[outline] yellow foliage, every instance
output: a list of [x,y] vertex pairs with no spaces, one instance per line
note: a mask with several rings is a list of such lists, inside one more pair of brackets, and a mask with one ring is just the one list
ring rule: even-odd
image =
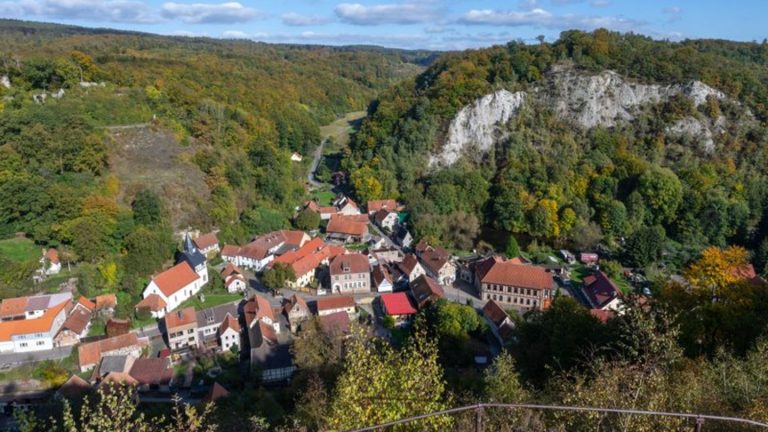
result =
[[104,185],[105,194],[110,197],[117,197],[119,191],[120,185],[119,181],[115,175],[109,175],[106,179]]
[[104,282],[106,287],[113,287],[117,284],[118,280],[118,269],[116,263],[112,261],[104,263],[98,265],[98,270]]
[[748,253],[744,248],[737,246],[731,246],[725,249],[710,247],[704,250],[700,259],[690,265],[685,274],[686,279],[694,288],[717,295],[726,289],[745,280],[745,269],[749,266]]
[[90,216],[95,215],[112,218],[116,216],[119,210],[117,203],[113,198],[97,195],[90,195],[84,199],[82,209],[82,216]]

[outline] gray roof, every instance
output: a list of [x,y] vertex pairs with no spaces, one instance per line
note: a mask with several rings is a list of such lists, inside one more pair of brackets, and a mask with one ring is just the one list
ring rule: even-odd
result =
[[198,327],[204,327],[212,325],[219,325],[224,319],[227,314],[228,313],[237,319],[238,315],[238,305],[236,304],[229,303],[202,310],[196,312],[197,323]]
[[103,376],[111,372],[119,372],[121,373],[125,371],[126,364],[128,357],[127,355],[113,355],[102,357],[101,363],[99,367],[99,374]]
[[291,367],[293,363],[289,344],[281,344],[273,345],[263,341],[260,346],[251,349],[251,357],[252,365],[264,370],[286,368]]
[[40,296],[38,297],[30,297],[27,302],[26,311],[30,311],[43,310],[48,308],[49,300],[49,296]]

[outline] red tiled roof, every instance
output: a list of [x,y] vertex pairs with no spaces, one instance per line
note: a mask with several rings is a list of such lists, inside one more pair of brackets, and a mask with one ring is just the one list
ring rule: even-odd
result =
[[217,237],[215,233],[211,232],[200,236],[193,240],[193,241],[197,248],[203,250],[213,246],[217,246],[219,242]]
[[330,273],[332,275],[348,274],[369,273],[370,269],[368,258],[364,255],[356,253],[340,255],[334,258],[329,267]]
[[92,311],[96,309],[96,304],[83,296],[81,296],[78,300],[78,304],[80,304],[89,310]]
[[90,322],[92,314],[91,314],[90,310],[86,310],[82,308],[75,308],[72,312],[67,318],[63,324],[62,328],[67,329],[71,331],[76,334],[82,333]]
[[271,264],[280,263],[292,264],[305,257],[320,250],[325,244],[321,238],[317,237],[307,242],[297,250],[287,252],[284,254],[274,259]]
[[244,306],[243,311],[247,325],[251,328],[253,320],[260,320],[265,317],[271,319],[274,323],[275,319],[275,316],[270,303],[265,297],[259,295],[255,295],[249,299]]
[[389,315],[393,315],[397,316],[404,315],[411,315],[416,314],[416,310],[412,304],[411,300],[405,292],[399,292],[395,293],[381,294],[381,299],[385,312]]
[[239,324],[237,318],[232,316],[230,313],[227,313],[219,328],[220,335],[230,328],[239,333],[241,329]]
[[483,312],[486,317],[494,323],[497,327],[501,326],[508,317],[507,313],[493,300],[489,300],[483,307]]
[[156,276],[155,276],[153,280],[160,290],[166,297],[170,297],[175,293],[197,280],[199,278],[198,274],[194,271],[186,261],[182,261],[169,269],[162,272]]
[[485,275],[481,280],[482,283],[503,285],[531,289],[551,289],[553,284],[552,275],[542,268],[530,265],[522,265],[508,262],[495,262]]
[[422,265],[437,275],[444,265],[450,261],[450,255],[443,247],[433,247],[429,246],[421,252]]
[[415,255],[411,254],[407,254],[401,262],[397,264],[401,271],[407,275],[410,275],[419,263]]
[[275,344],[278,342],[277,335],[272,325],[267,324],[262,321],[259,321],[259,329],[261,333],[262,338],[270,343]]
[[376,287],[380,286],[385,280],[392,283],[392,277],[388,269],[385,265],[380,264],[375,266],[372,272],[372,279]]
[[191,324],[196,324],[197,322],[196,312],[194,307],[188,307],[180,310],[167,313],[164,318],[166,323],[166,328],[169,332],[173,329],[181,326],[185,326]]
[[619,295],[620,291],[617,287],[601,270],[591,275],[584,277],[583,281],[584,285],[584,290],[592,303],[597,308],[602,308]]
[[325,297],[317,299],[316,304],[318,312],[322,311],[338,309],[353,307],[355,306],[354,298],[350,296],[334,296],[332,297]]
[[[364,236],[368,231],[367,221],[367,215],[361,215],[349,216],[343,215],[333,215],[331,218],[326,228],[326,233],[334,233],[355,236]],[[363,216],[366,220],[365,221],[361,221],[358,216]]]
[[284,311],[287,313],[291,311],[296,305],[303,307],[305,311],[308,311],[309,309],[305,299],[295,294],[294,294],[284,306]]
[[221,277],[225,278],[230,275],[234,273],[235,274],[243,274],[242,270],[238,267],[236,266],[232,263],[228,263],[225,267],[220,273]]
[[45,257],[52,263],[57,264],[60,262],[58,252],[55,248],[49,248],[46,252]]
[[79,363],[81,367],[98,363],[103,353],[109,352],[139,344],[138,338],[135,333],[130,332],[125,334],[89,343],[81,344],[78,348],[78,353]]
[[139,384],[146,385],[165,385],[169,383],[173,377],[173,370],[170,366],[170,362],[168,358],[140,358],[135,360],[129,372],[130,376],[136,380]]
[[284,244],[300,247],[303,245],[306,234],[302,231],[282,230],[271,232],[258,237],[251,242],[241,247],[234,255],[247,257],[252,259],[256,259],[260,260],[268,256],[270,250]]
[[240,246],[232,245],[225,245],[221,248],[220,255],[223,257],[232,257],[237,256],[240,250]]
[[388,217],[391,212],[387,209],[383,208],[374,213],[374,214],[373,218],[376,223],[380,225],[382,224],[384,220]]
[[416,300],[420,308],[426,303],[440,298],[444,298],[445,294],[443,288],[432,278],[426,275],[421,275],[411,283],[411,289]]
[[347,251],[342,247],[330,245],[325,245],[320,250],[293,263],[291,266],[297,278],[308,273],[318,267],[323,261],[330,260],[339,255],[343,254]]
[[17,316],[25,314],[26,308],[28,301],[28,297],[20,297],[16,298],[7,298],[2,300],[2,303],[0,303],[0,316],[5,317]]
[[97,295],[95,299],[96,306],[96,310],[99,310],[107,308],[115,308],[117,304],[117,298],[115,294],[105,294],[103,295]]
[[164,309],[168,304],[158,295],[153,293],[149,295],[140,301],[134,308],[141,309],[145,308],[151,311],[156,312]]
[[71,301],[68,300],[46,310],[43,315],[37,318],[20,320],[4,321],[0,322],[0,341],[10,341],[12,336],[17,335],[35,333],[43,333],[51,331],[55,319],[63,310],[71,305]]
[[320,324],[325,333],[332,335],[336,335],[349,333],[350,325],[349,315],[344,310],[319,317]]
[[373,213],[377,212],[382,209],[386,209],[390,211],[395,211],[397,207],[396,201],[392,199],[387,199],[383,200],[374,200],[368,201],[366,206],[368,213]]

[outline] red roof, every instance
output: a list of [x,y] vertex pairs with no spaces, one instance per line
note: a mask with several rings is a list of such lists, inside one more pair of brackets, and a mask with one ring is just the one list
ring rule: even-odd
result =
[[170,333],[170,330],[178,327],[187,325],[197,323],[197,319],[196,312],[194,307],[189,307],[176,311],[170,312],[165,315],[166,328]]
[[221,249],[220,253],[222,257],[232,257],[237,256],[240,250],[240,246],[232,245],[224,245]]
[[349,333],[350,327],[350,321],[349,316],[345,311],[340,311],[319,317],[320,324],[325,333],[332,335],[336,335]]
[[602,308],[614,299],[620,294],[620,290],[617,287],[601,270],[591,275],[584,277],[584,292],[586,293],[594,307],[598,308]]
[[50,262],[54,264],[58,264],[60,262],[58,252],[55,248],[51,248],[46,251],[45,257],[50,261]]
[[372,200],[367,202],[367,210],[369,214],[377,212],[382,209],[386,209],[390,211],[395,211],[397,207],[396,201],[392,199],[386,199],[384,200]]
[[10,341],[12,336],[25,334],[50,332],[54,326],[55,318],[65,309],[71,306],[71,302],[68,300],[46,310],[39,318],[4,321],[0,321],[0,341]]
[[443,247],[433,247],[429,246],[421,252],[421,257],[423,264],[423,266],[432,271],[432,273],[437,274],[450,260],[450,255]]
[[136,380],[139,384],[146,385],[165,385],[169,383],[173,377],[173,370],[170,366],[170,362],[168,358],[140,358],[135,360],[129,372],[130,376]]
[[278,263],[292,264],[305,257],[320,250],[325,244],[321,238],[317,237],[306,243],[298,249],[293,251],[289,251],[273,260],[271,265]]
[[350,296],[334,296],[332,297],[326,297],[317,299],[316,304],[318,312],[322,311],[339,309],[353,307],[355,306],[354,298]]
[[62,328],[67,329],[71,331],[76,334],[82,333],[88,325],[90,321],[92,316],[91,311],[81,308],[75,308],[71,313],[64,323]]
[[415,255],[411,254],[407,254],[401,262],[397,264],[401,271],[407,275],[410,276],[410,275],[419,263]]
[[91,311],[95,310],[96,308],[96,304],[83,296],[81,296],[78,300],[78,304],[80,304],[85,307]]
[[411,289],[419,307],[423,307],[427,303],[445,297],[444,289],[432,278],[426,275],[421,275],[411,283]]
[[345,274],[349,274],[370,273],[370,268],[368,258],[364,255],[356,253],[355,253],[336,256],[330,264],[329,268],[331,276]]
[[220,335],[223,334],[226,330],[230,328],[239,333],[241,329],[239,324],[237,318],[232,316],[230,313],[227,313],[219,328]]
[[507,314],[495,301],[490,300],[483,306],[483,314],[499,328],[509,316]]
[[153,293],[149,295],[140,301],[134,308],[141,309],[147,308],[151,311],[156,312],[164,309],[168,304],[158,295]]
[[[347,215],[335,215],[331,217],[325,232],[330,233],[334,233],[361,237],[368,233],[367,216],[363,215],[345,216]],[[366,220],[362,222],[358,216],[363,216]]]
[[246,302],[243,308],[243,312],[245,316],[245,320],[248,326],[251,327],[253,321],[259,321],[263,318],[268,318],[274,322],[275,320],[275,316],[270,303],[265,297],[259,295],[255,295]]
[[553,280],[551,274],[544,269],[536,266],[516,264],[512,262],[507,261],[505,262],[495,262],[480,281],[485,284],[494,284],[531,289],[551,289],[553,285]]
[[385,312],[389,315],[399,316],[416,314],[416,310],[413,305],[409,296],[404,292],[399,292],[395,293],[391,293],[383,294],[380,296]]
[[125,334],[89,343],[81,344],[78,348],[78,355],[79,363],[81,367],[91,365],[98,363],[101,357],[102,353],[105,353],[128,347],[138,345],[138,336],[134,333],[130,332]]
[[225,267],[220,273],[221,277],[225,278],[230,275],[235,274],[243,274],[243,271],[232,263],[228,263]]
[[153,280],[163,294],[168,298],[178,291],[194,282],[199,278],[198,274],[194,271],[186,261],[182,261],[169,269],[157,275]]
[[204,250],[213,246],[218,246],[218,239],[215,233],[211,232],[200,236],[193,240],[194,243],[198,249]]
[[97,295],[95,299],[96,307],[97,310],[108,308],[112,309],[116,307],[117,303],[117,298],[115,294],[105,294],[103,295]]

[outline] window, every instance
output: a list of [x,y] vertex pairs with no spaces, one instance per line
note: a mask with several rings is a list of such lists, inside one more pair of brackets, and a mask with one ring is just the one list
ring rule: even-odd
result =
[[187,332],[188,334],[192,334],[194,333],[194,329],[188,329]]
[[45,342],[41,340],[42,341],[37,341],[36,345],[39,346],[45,345]]
[[20,347],[24,348],[28,346],[29,345],[25,342],[21,342],[23,343],[20,343]]

